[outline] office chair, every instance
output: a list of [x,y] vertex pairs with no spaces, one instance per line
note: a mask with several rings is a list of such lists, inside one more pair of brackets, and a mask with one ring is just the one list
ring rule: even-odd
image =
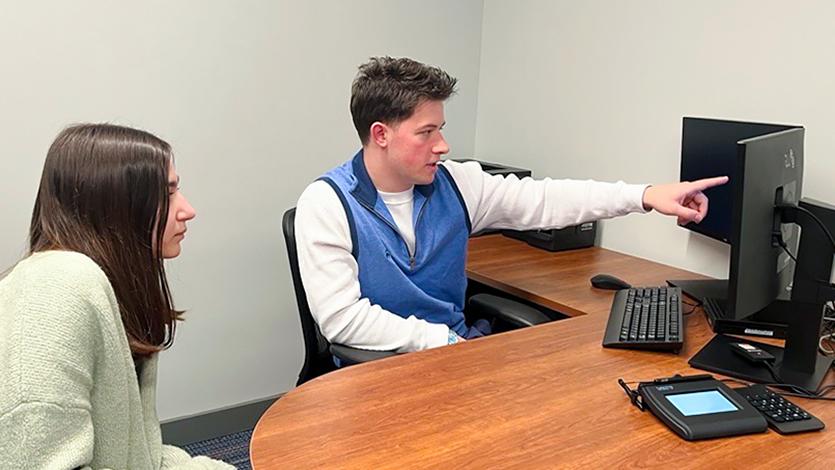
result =
[[[395,355],[395,351],[373,351],[354,348],[338,344],[330,344],[322,334],[313,317],[307,302],[305,290],[300,276],[294,226],[295,208],[291,208],[284,213],[282,223],[294,289],[303,333],[305,352],[305,359],[297,381],[297,386],[318,376],[336,369],[332,356],[339,358],[343,365],[351,365]],[[548,316],[536,309],[512,300],[488,294],[476,294],[468,299],[467,308],[468,312],[477,312],[480,318],[491,318],[500,320],[512,328],[519,328],[552,321]]]

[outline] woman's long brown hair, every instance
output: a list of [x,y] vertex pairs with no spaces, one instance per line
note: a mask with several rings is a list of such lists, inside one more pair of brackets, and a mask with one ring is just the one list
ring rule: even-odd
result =
[[176,323],[181,312],[174,310],[164,268],[161,251],[163,234],[169,210],[168,171],[172,156],[170,144],[149,133],[126,127],[107,124],[82,124],[68,127],[58,135],[48,152],[33,212],[30,229],[30,254],[48,250],[62,250],[80,252],[95,261],[108,277],[116,296],[132,354],[136,358],[146,357],[170,346],[173,342]]

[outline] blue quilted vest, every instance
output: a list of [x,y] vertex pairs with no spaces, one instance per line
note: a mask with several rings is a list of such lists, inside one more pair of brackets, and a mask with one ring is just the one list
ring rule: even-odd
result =
[[463,312],[467,282],[465,268],[468,238],[471,230],[469,215],[459,191],[447,169],[440,165],[432,184],[414,186],[413,221],[416,247],[414,255],[410,256],[407,246],[383,200],[379,196],[365,168],[363,154],[361,149],[352,159],[325,174],[320,179],[330,184],[336,192],[345,210],[349,224],[353,248],[352,253],[358,264],[361,296],[389,311],[406,318],[412,315],[432,323],[443,323],[463,337],[467,333]]

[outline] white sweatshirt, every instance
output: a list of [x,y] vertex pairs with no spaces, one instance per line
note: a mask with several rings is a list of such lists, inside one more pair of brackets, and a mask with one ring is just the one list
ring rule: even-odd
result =
[[[357,262],[352,255],[352,241],[345,211],[334,189],[324,181],[316,181],[308,186],[298,200],[295,222],[295,230],[300,272],[311,311],[323,334],[330,342],[363,349],[405,352],[441,346],[448,344],[449,328],[444,324],[433,324],[412,316],[404,318],[360,297]],[[458,187],[467,209],[473,233],[486,229],[517,229],[559,228],[589,221],[645,211],[642,201],[646,185],[569,180],[534,180],[530,178],[519,179],[513,175],[506,177],[486,174],[476,162],[461,163],[445,160],[442,165],[447,169]],[[410,190],[403,193],[385,193],[381,194],[410,250],[414,251],[414,230],[411,226],[413,204]]]

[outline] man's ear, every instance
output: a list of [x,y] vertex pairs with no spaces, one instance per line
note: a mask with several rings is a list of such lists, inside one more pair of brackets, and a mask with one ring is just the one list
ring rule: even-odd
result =
[[388,146],[391,133],[391,129],[385,124],[378,121],[372,124],[370,128],[370,140],[375,143],[378,147],[385,148]]

